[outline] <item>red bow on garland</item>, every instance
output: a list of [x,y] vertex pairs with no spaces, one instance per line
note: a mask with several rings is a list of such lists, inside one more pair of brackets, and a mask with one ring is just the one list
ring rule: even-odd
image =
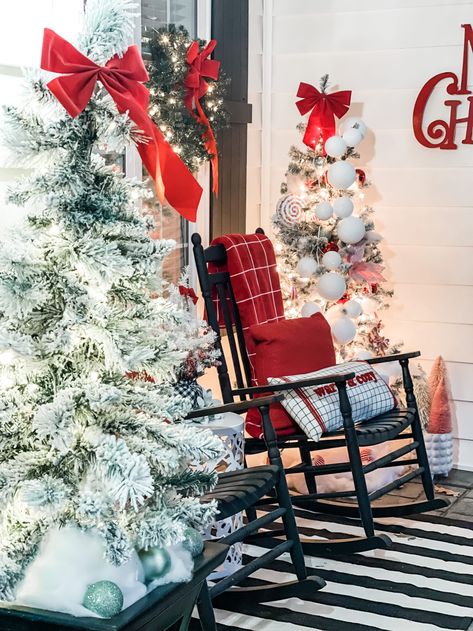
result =
[[147,111],[150,91],[142,84],[149,78],[137,46],[130,46],[122,57],[114,56],[104,66],[100,66],[81,53],[72,45],[50,29],[45,29],[42,49],[41,68],[48,71],[67,74],[54,78],[47,86],[72,117],[79,115],[87,105],[99,80],[112,97],[120,114],[127,112],[130,118],[145,135],[147,141],[138,143],[137,147],[146,169],[155,182],[157,194],[161,204],[166,199],[181,215],[190,221],[195,221],[198,204],[203,190],[189,170],[165,140],[162,134],[149,117]]
[[[212,171],[213,189],[216,195],[218,192],[218,161],[217,146],[215,137],[209,121],[201,105],[200,100],[207,92],[209,87],[204,77],[217,81],[219,73],[220,61],[208,58],[214,50],[217,44],[217,40],[211,40],[200,53],[198,41],[192,42],[187,52],[186,61],[189,66],[189,70],[184,81],[184,85],[186,88],[185,103],[188,110],[205,128],[203,135],[204,143],[210,157]],[[194,104],[197,111],[197,113],[194,113]]]
[[304,144],[314,149],[321,135],[324,144],[327,139],[335,134],[335,116],[340,119],[348,111],[351,99],[351,91],[341,91],[329,94],[323,93],[310,84],[301,82],[297,92],[297,97],[302,97],[296,104],[302,116],[311,111],[303,140]]

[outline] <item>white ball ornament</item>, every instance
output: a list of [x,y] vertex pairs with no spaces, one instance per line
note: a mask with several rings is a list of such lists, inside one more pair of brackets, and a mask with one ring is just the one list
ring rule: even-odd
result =
[[329,308],[325,311],[324,316],[327,321],[330,325],[341,317],[342,317],[342,308],[340,304],[336,303]]
[[346,290],[346,283],[344,278],[339,274],[335,272],[328,272],[320,276],[317,288],[318,292],[323,299],[334,301],[339,300],[344,294]]
[[352,199],[346,196],[341,196],[336,199],[333,203],[333,211],[336,216],[341,219],[345,218],[351,215],[354,209],[354,205]]
[[349,117],[344,119],[342,123],[342,132],[344,133],[350,129],[354,128],[360,131],[363,138],[366,136],[367,131],[367,127],[361,118],[355,117]]
[[366,235],[365,226],[361,218],[350,216],[339,221],[337,228],[338,238],[345,243],[350,244],[356,244]]
[[362,300],[361,304],[362,308],[364,314],[369,315],[373,314],[378,309],[378,305],[377,301],[371,298],[367,297]]
[[348,162],[344,160],[340,160],[331,164],[328,169],[328,182],[334,187],[338,189],[346,189],[354,183],[356,179],[356,172],[354,167]]
[[370,351],[364,350],[359,350],[355,355],[353,359],[356,360],[365,361],[374,357],[374,353]]
[[296,269],[297,273],[302,277],[307,278],[313,275],[318,269],[318,265],[315,259],[309,256],[303,256],[298,262]]
[[325,221],[331,218],[333,214],[333,207],[328,201],[324,201],[317,204],[315,208],[315,214],[319,220]]
[[366,232],[366,238],[368,242],[372,243],[381,242],[383,238],[381,234],[373,230],[371,230]]
[[347,150],[347,143],[341,136],[335,135],[327,139],[325,146],[325,151],[327,155],[334,158],[338,158],[345,154]]
[[304,317],[310,317],[316,313],[320,312],[321,310],[320,306],[316,303],[314,302],[307,302],[302,306],[301,311],[301,316]]
[[330,270],[334,270],[340,267],[342,261],[341,257],[339,253],[334,251],[328,251],[323,255],[322,259],[322,263],[326,268]]
[[343,135],[343,139],[349,147],[355,147],[363,141],[363,136],[360,130],[356,128],[350,128],[345,131]]
[[362,312],[362,306],[358,301],[354,300],[348,300],[343,306],[344,310],[346,314],[349,318],[356,318],[360,316]]
[[343,316],[334,321],[331,325],[331,329],[332,335],[337,343],[341,344],[345,344],[353,340],[356,334],[356,326],[350,318]]

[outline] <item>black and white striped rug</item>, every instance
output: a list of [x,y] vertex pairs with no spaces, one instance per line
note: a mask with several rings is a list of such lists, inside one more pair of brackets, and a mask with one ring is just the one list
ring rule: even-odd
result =
[[[332,631],[435,631],[449,629],[466,631],[473,622],[473,523],[429,515],[411,517],[378,519],[376,523],[377,532],[389,534],[393,541],[392,548],[330,559],[306,557],[309,573],[323,577],[328,584],[307,601],[296,598],[262,604],[248,602],[227,610],[215,609],[219,631],[253,630],[258,631],[297,631],[301,629],[314,629]],[[363,534],[356,522],[327,515],[317,515],[315,521],[313,513],[295,510],[301,535],[316,539]],[[276,582],[295,580],[289,556],[285,555],[254,575],[259,581]],[[261,546],[245,546],[245,561],[265,552]],[[194,622],[192,629],[197,629],[199,624]]]

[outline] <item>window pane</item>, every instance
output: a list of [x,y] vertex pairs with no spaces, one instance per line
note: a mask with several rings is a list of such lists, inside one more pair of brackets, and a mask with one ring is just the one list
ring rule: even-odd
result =
[[[174,239],[177,243],[177,248],[165,261],[163,269],[164,277],[176,283],[182,270],[189,262],[188,242],[189,238],[188,222],[181,218],[177,212],[170,208],[161,209],[155,197],[144,202],[144,209],[155,217],[156,224],[156,230],[153,234],[154,238]],[[141,0],[142,45],[144,58],[147,59],[147,39],[150,31],[172,23],[185,26],[192,37],[196,37],[196,14],[197,0]],[[153,182],[149,183],[150,188],[154,191]],[[142,176],[148,177],[145,171]]]

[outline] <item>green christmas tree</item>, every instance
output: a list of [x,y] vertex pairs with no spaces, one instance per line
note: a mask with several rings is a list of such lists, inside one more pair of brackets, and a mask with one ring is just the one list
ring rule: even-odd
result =
[[[184,82],[189,70],[187,59],[187,53],[193,41],[185,27],[171,24],[167,27],[162,27],[150,33],[144,40],[144,52],[150,77],[150,112],[155,122],[189,169],[195,173],[210,157],[204,138],[206,129],[186,107],[186,89]],[[199,99],[202,107],[215,135],[229,124],[229,114],[223,102],[229,87],[230,80],[220,71],[218,80],[213,80],[206,77],[205,82],[208,86],[206,93]],[[203,51],[207,43],[198,39],[199,52]]]
[[[15,155],[17,164],[36,165],[32,175],[10,188],[8,202],[30,209],[24,224],[0,246],[0,559],[0,599],[14,599],[15,587],[36,554],[43,536],[53,527],[71,525],[101,533],[109,562],[123,564],[134,551],[183,541],[186,527],[204,528],[214,516],[215,506],[201,504],[198,497],[215,484],[215,473],[196,471],[190,464],[218,457],[222,443],[209,433],[182,423],[191,403],[176,391],[175,382],[189,358],[201,359],[209,349],[210,337],[196,338],[198,326],[185,310],[162,296],[160,265],[174,243],[150,239],[151,222],[140,214],[141,185],[127,180],[115,167],[107,165],[99,150],[120,151],[127,143],[143,139],[126,115],[120,115],[104,87],[97,87],[84,112],[72,119],[47,88],[43,75],[30,76],[25,106],[5,108],[5,142]],[[132,4],[127,0],[88,0],[79,50],[101,65],[117,53],[122,54],[131,42],[133,25]]]

